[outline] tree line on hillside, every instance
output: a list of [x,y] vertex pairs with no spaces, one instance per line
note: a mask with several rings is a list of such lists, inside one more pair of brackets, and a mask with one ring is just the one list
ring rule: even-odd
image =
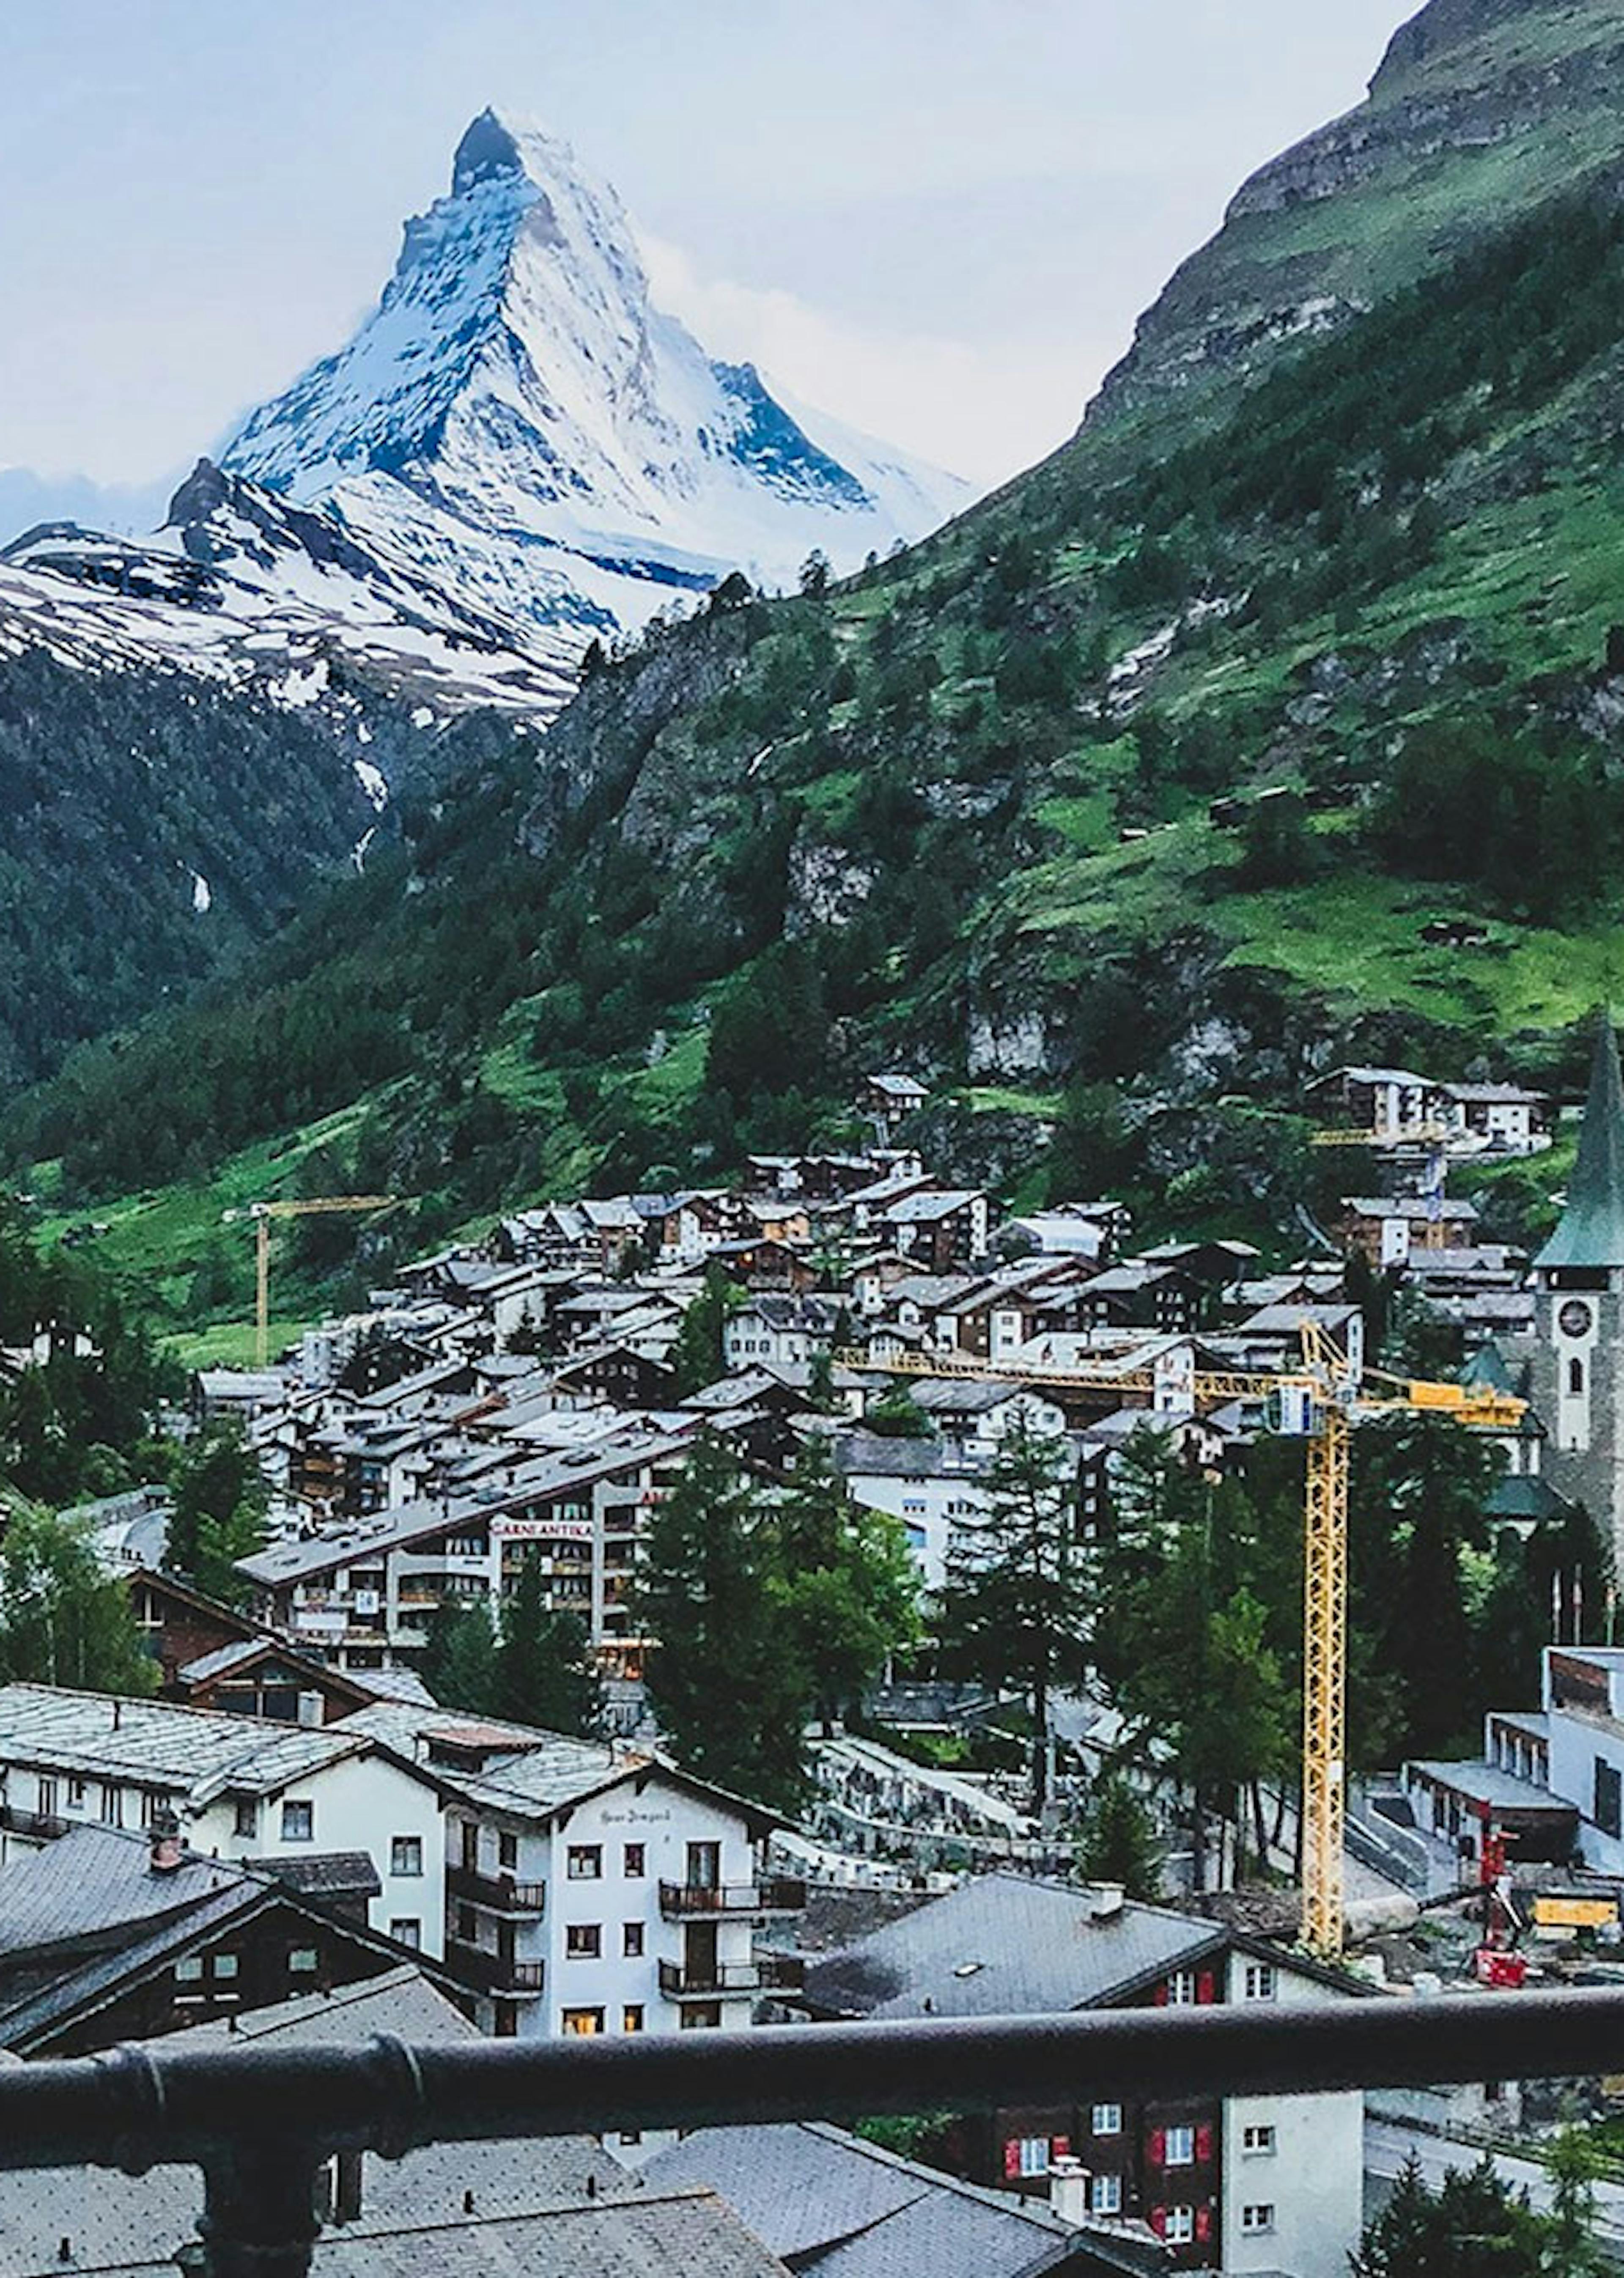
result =
[[[246,1140],[370,1096],[370,1150],[392,1189],[423,1194],[431,1228],[573,1177],[608,1191],[729,1166],[748,1151],[846,1137],[852,1071],[903,1043],[956,1072],[985,976],[1027,974],[1049,997],[1067,958],[1137,984],[1132,1073],[1189,1021],[1206,923],[1199,903],[1366,869],[1453,883],[1511,915],[1570,924],[1603,907],[1624,847],[1624,799],[1570,704],[1462,626],[1443,668],[1405,666],[1356,638],[1373,596],[1390,596],[1451,540],[1445,474],[1509,432],[1496,476],[1511,491],[1543,480],[1525,428],[1617,342],[1620,221],[1583,203],[1536,217],[1328,339],[1306,343],[1159,464],[1104,479],[1088,453],[1063,453],[1010,494],[842,591],[817,575],[770,605],[731,580],[693,625],[657,625],[640,646],[594,664],[543,766],[499,724],[469,722],[446,796],[404,803],[402,838],[215,995],[112,1046],[89,1046],[11,1120],[16,1155],[61,1157],[72,1192],[115,1191],[202,1169]],[[1250,814],[1180,903],[1180,954],[1142,938],[1109,881],[1063,924],[1066,864],[1114,852],[1119,832],[1188,818],[1285,754],[1303,794]],[[1123,697],[1109,677],[1125,650],[1172,626],[1176,664],[1216,645],[1235,664],[1210,703]],[[1329,719],[1304,726],[1300,678],[1274,670],[1296,627],[1329,608],[1347,643]],[[1057,1078],[1110,1082],[1085,1008],[1051,1039]],[[1155,1135],[1132,1117],[1114,1135],[1129,1171],[1143,1174]],[[697,1043],[668,1081],[661,1059],[678,1034]],[[1317,810],[1333,796],[1347,811],[1330,829]]]
[[[1170,1435],[1147,1423],[1126,1443],[1100,1525],[1080,1525],[1068,1442],[1019,1422],[1003,1439],[986,1482],[986,1510],[961,1525],[941,1600],[923,1611],[931,1665],[1022,1693],[1027,1706],[1033,1800],[1044,1800],[1055,1697],[1086,1681],[1101,1688],[1123,1720],[1122,1762],[1187,1800],[1200,1874],[1212,1824],[1233,1823],[1260,1859],[1278,1844],[1300,1750],[1303,1588],[1303,1457],[1290,1442],[1260,1441],[1240,1473],[1216,1476],[1186,1459]],[[697,1449],[652,1527],[640,1617],[656,1646],[647,1672],[652,1701],[678,1761],[757,1800],[789,1809],[805,1793],[805,1733],[815,1717],[853,1706],[889,1655],[906,1655],[920,1632],[896,1533],[849,1502],[815,1441],[785,1492],[753,1481],[729,1449],[710,1441]],[[1605,1620],[1605,1554],[1588,1520],[1494,1531],[1484,1516],[1500,1461],[1483,1441],[1444,1419],[1398,1418],[1357,1434],[1350,1505],[1349,1764],[1357,1771],[1472,1745],[1486,1708],[1531,1701],[1555,1580],[1567,1600],[1576,1574],[1590,1631]],[[1130,1801],[1108,1785],[1084,1838],[1103,1854],[1148,1855]]]
[[268,1494],[256,1456],[234,1420],[215,1421],[179,1440],[159,1433],[161,1407],[182,1389],[182,1373],[159,1353],[149,1329],[93,1263],[81,1255],[42,1250],[19,1203],[0,1196],[0,1346],[24,1358],[0,1370],[0,1681],[33,1681],[135,1694],[152,1690],[159,1673],[137,1629],[127,1588],[105,1572],[93,1546],[93,1524],[74,1508],[142,1486],[167,1487],[172,1503],[166,1556],[169,1571],[222,1603],[241,1603],[248,1594],[235,1563],[263,1546]]

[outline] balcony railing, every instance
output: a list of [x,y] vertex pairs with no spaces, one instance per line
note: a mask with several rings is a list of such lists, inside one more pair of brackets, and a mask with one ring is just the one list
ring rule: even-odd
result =
[[0,1804],[0,1829],[21,1836],[47,1841],[56,1839],[67,1832],[72,1823],[57,1815],[27,1810],[9,1804]]
[[772,2030],[437,2044],[411,2048],[385,2037],[366,2048],[166,2050],[163,2041],[100,2056],[0,2068],[0,2170],[194,2164],[205,2171],[203,2278],[308,2278],[316,2228],[311,2212],[317,2172],[340,2149],[400,2154],[424,2144],[912,2113],[929,2107],[974,2113],[1010,2106],[1280,2095],[1616,2073],[1624,2068],[1624,1991],[1332,2001],[1300,2010],[1231,2008],[1105,2011],[1033,2019],[776,2028]]
[[494,1951],[455,1939],[446,1939],[446,1966],[467,1984],[479,1991],[494,1994],[534,1997],[545,1991],[545,1961],[506,1959]]
[[508,1876],[490,1877],[457,1864],[446,1867],[446,1894],[506,1915],[539,1916],[545,1912],[545,1884],[544,1881],[522,1881]]
[[705,1965],[679,1964],[662,1960],[659,1964],[659,1983],[661,1994],[674,1999],[713,1999],[727,1996],[776,1991],[800,1991],[804,1984],[804,1963],[795,1957],[762,1956],[748,1961],[721,1961]]
[[746,1916],[803,1911],[806,1903],[806,1885],[804,1880],[783,1877],[764,1877],[750,1883],[708,1885],[661,1881],[660,1891],[661,1913],[670,1919],[735,1915]]

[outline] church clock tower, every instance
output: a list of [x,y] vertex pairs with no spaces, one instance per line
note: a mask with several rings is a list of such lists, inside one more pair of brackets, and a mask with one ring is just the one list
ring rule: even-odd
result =
[[1549,1434],[1543,1469],[1551,1485],[1568,1500],[1583,1505],[1624,1571],[1624,1097],[1616,1040],[1609,1021],[1601,1019],[1577,1156],[1561,1222],[1533,1263],[1536,1297],[1533,1392],[1535,1407]]

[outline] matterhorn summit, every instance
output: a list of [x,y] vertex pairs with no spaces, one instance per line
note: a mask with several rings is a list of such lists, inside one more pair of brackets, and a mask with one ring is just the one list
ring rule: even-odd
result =
[[353,531],[453,586],[469,606],[516,615],[578,649],[593,632],[638,624],[676,594],[702,592],[736,567],[766,585],[788,584],[814,546],[842,569],[934,527],[968,499],[963,485],[778,402],[752,367],[713,361],[681,324],[653,307],[630,226],[618,199],[555,137],[488,110],[470,125],[454,155],[450,194],[407,225],[400,260],[377,308],[351,340],[243,421],[222,455],[225,468],[299,505],[326,509]]
[[349,341],[241,422],[225,448],[179,486],[164,526],[148,539],[114,537],[65,522],[38,525],[0,550],[0,655],[42,647],[78,669],[161,666],[242,688],[279,705],[343,706],[351,684],[405,701],[425,723],[492,704],[539,722],[567,700],[591,639],[642,627],[663,605],[693,600],[736,569],[766,587],[787,586],[815,547],[840,570],[929,531],[969,501],[965,486],[808,412],[791,413],[751,367],[713,361],[681,324],[654,308],[625,210],[560,140],[487,111],[470,125],[455,152],[450,193],[407,224],[400,258],[377,308]]

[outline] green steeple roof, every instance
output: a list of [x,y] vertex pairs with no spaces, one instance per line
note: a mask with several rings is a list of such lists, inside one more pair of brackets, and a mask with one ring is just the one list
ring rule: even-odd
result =
[[1575,1165],[1561,1222],[1536,1260],[1536,1267],[1624,1268],[1624,1095],[1616,1041],[1611,1021],[1605,1017],[1598,1022],[1595,1055]]

